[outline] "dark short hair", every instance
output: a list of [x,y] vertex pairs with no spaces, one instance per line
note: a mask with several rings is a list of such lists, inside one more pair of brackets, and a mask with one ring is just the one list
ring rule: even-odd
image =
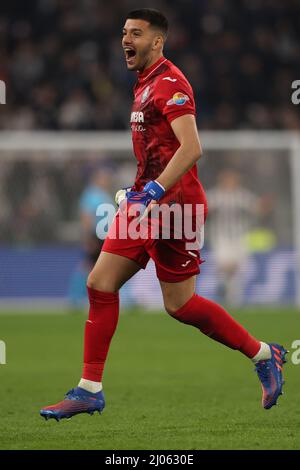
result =
[[155,9],[147,8],[140,9],[134,10],[128,13],[126,19],[140,19],[149,22],[151,26],[158,29],[163,33],[166,38],[167,36],[169,27],[167,18],[159,11]]

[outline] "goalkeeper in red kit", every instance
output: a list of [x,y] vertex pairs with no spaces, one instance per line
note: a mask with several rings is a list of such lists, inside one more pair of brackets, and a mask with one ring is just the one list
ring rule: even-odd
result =
[[102,386],[102,377],[108,350],[118,322],[119,310],[119,288],[141,269],[145,268],[150,257],[154,261],[163,296],[165,309],[174,319],[197,328],[204,334],[228,347],[239,351],[254,362],[263,393],[262,404],[265,409],[271,408],[282,393],[283,378],[282,370],[287,350],[275,343],[268,344],[253,337],[218,304],[195,294],[195,278],[199,271],[200,260],[199,248],[188,246],[186,236],[177,237],[171,223],[170,237],[132,237],[128,229],[125,236],[120,236],[119,229],[123,222],[133,220],[129,210],[136,205],[144,208],[139,219],[141,226],[156,208],[162,206],[171,208],[176,205],[183,209],[190,207],[189,215],[194,227],[197,216],[196,205],[203,208],[203,221],[207,214],[207,204],[204,190],[198,178],[196,163],[202,153],[195,118],[195,103],[191,86],[181,71],[162,54],[168,31],[168,21],[161,12],[151,9],[139,9],[128,14],[123,29],[122,45],[128,70],[137,72],[137,80],[134,90],[134,99],[131,116],[131,124],[134,153],[137,160],[137,172],[134,186],[125,194],[125,198],[110,228],[99,257],[88,278],[87,285],[90,307],[85,329],[84,346],[84,361],[82,377],[78,385],[67,393],[64,400],[54,405],[45,407],[39,412],[43,417],[56,419],[69,418],[79,413],[92,413],[103,410],[105,402]]

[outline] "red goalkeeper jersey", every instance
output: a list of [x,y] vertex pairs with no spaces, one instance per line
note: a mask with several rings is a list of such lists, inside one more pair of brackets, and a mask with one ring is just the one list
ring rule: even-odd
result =
[[[134,189],[140,191],[148,181],[158,178],[180,145],[171,127],[171,121],[183,115],[196,113],[192,87],[181,71],[170,61],[163,57],[153,65],[138,75],[138,80],[134,88],[134,100],[131,115],[131,127],[134,152],[137,160],[137,171]],[[160,202],[167,203],[175,202],[181,204],[206,204],[205,192],[198,178],[196,164],[172,187],[168,190]]]

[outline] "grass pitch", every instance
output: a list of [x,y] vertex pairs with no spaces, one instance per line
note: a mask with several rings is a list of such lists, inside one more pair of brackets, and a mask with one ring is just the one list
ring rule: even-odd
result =
[[[195,329],[179,323],[164,314],[146,314],[136,311],[121,315],[118,329],[111,346],[104,379],[107,406],[102,416],[81,415],[58,423],[54,420],[44,421],[39,415],[40,407],[61,401],[65,392],[77,384],[81,371],[83,329],[86,315],[24,314],[0,314],[0,339],[5,341],[7,349],[7,365],[0,365],[0,400],[1,406],[0,449],[150,449],[180,450],[186,449],[300,449],[300,365],[293,365],[290,359],[285,368],[286,384],[284,388],[285,395],[279,399],[279,405],[267,411],[261,408],[261,389],[251,361],[237,352],[228,349],[204,336]],[[300,313],[290,309],[274,310],[255,309],[240,312],[234,316],[258,338],[283,343],[292,353],[291,344],[296,339],[300,339]]]

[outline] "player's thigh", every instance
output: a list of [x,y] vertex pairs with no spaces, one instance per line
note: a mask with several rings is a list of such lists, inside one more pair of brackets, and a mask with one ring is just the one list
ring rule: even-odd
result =
[[173,314],[185,304],[193,295],[195,291],[195,286],[196,276],[192,276],[187,279],[177,283],[172,282],[172,283],[161,281],[160,282],[164,303],[165,308],[168,313]]
[[117,292],[125,282],[138,272],[141,268],[135,261],[119,255],[102,251],[98,259],[87,280],[87,285],[92,288],[105,292]]

